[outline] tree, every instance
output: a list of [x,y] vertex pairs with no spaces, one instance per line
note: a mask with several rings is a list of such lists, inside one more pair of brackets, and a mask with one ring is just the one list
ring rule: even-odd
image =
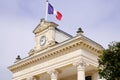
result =
[[113,42],[113,43],[108,45],[108,49],[103,50],[103,54],[99,56],[98,63],[99,61],[99,73],[100,77],[102,77],[106,79],[107,80],[120,80],[120,42]]

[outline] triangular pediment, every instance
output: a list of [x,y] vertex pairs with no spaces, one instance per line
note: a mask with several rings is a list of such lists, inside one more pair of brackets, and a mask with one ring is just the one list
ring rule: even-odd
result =
[[38,24],[38,25],[33,31],[34,34],[41,32],[46,29],[50,27],[57,27],[59,25],[53,22],[50,22],[46,21],[43,19],[42,18],[40,24]]

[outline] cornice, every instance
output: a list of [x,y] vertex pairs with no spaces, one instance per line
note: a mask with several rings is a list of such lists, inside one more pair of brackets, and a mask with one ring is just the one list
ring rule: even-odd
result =
[[90,51],[96,55],[98,55],[102,53],[101,50],[105,49],[93,41],[88,39],[85,37],[81,35],[79,36],[77,36],[73,38],[61,43],[54,46],[48,48],[48,49],[41,51],[36,51],[35,55],[33,55],[21,60],[18,62],[17,62],[13,65],[8,68],[13,72],[13,73],[21,70],[25,69],[25,67],[30,65],[33,64],[34,64],[40,61],[41,62],[42,62],[46,59],[51,59],[52,56],[52,58],[56,57],[56,55],[60,56],[66,54],[63,52],[70,50],[74,48],[79,48],[77,47],[85,49]]

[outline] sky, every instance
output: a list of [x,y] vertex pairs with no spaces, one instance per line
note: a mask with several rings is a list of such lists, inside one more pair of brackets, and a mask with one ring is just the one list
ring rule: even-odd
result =
[[[17,55],[20,55],[22,59],[23,58],[27,56],[30,49],[34,48],[35,41],[34,40],[35,35],[32,33],[35,28],[40,22],[40,18],[45,18],[46,2],[45,0],[0,0],[0,80],[11,80],[12,78],[12,73],[8,70],[8,66],[14,64],[15,59]],[[93,40],[101,45],[105,48],[107,48],[107,45],[113,41],[120,41],[120,0],[49,0],[49,1],[55,9],[61,12],[63,16],[61,21],[56,20],[55,15],[48,15],[48,21],[51,21],[56,23],[59,25],[58,28],[74,36],[76,35],[76,31],[80,26],[83,30],[85,36]]]

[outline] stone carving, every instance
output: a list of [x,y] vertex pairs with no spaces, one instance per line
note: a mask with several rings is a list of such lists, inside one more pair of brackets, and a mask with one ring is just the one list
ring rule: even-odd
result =
[[86,66],[86,61],[85,63],[84,59],[81,58],[80,60],[72,64],[75,66],[76,66],[78,71],[80,70],[84,70]]
[[51,70],[47,72],[51,77],[51,79],[56,79],[57,80],[58,74],[58,72],[57,71],[53,69],[54,70]]
[[29,53],[29,56],[33,55],[35,52],[34,48],[33,50],[32,48]]

